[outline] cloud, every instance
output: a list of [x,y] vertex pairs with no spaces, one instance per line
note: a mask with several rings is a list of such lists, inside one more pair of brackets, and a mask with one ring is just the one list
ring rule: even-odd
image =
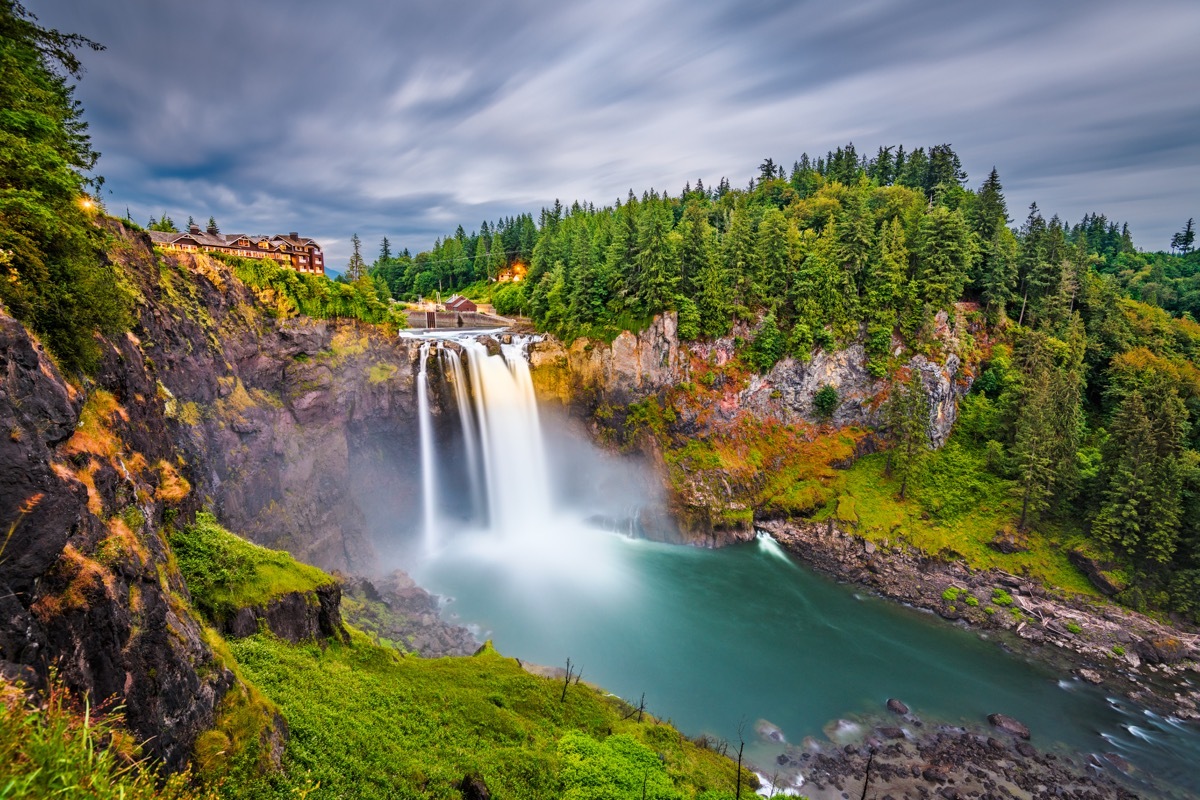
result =
[[257,232],[299,230],[331,243],[330,264],[346,259],[351,232],[372,243],[384,235],[416,252],[456,228],[576,199],[602,204],[651,187],[676,192],[687,179],[743,185],[766,155],[784,163],[852,141],[865,153],[885,144],[954,143],[976,186],[994,164],[999,170],[1015,217],[1032,201],[1070,221],[1094,210],[1131,222],[1138,245],[1157,249],[1198,208],[1200,104],[1195,99],[1200,6],[1181,2],[1140,3],[1020,0],[986,7],[952,0],[867,0],[831,5],[823,2],[508,2],[504,3],[262,0],[253,4],[222,0],[200,6],[139,0],[29,2],[44,24],[89,35],[109,48],[85,57],[88,71],[79,89],[118,214],[128,205],[139,219],[167,210],[176,218],[216,216],[223,226]]

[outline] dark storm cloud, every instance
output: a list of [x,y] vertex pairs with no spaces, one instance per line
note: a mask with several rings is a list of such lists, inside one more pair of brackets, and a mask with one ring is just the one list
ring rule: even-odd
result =
[[167,211],[178,221],[214,214],[225,228],[257,232],[300,230],[326,241],[332,265],[346,258],[350,233],[358,231],[372,256],[382,234],[416,251],[462,226],[575,198],[602,203],[652,187],[677,192],[685,180],[746,182],[764,156],[787,165],[804,150],[816,154],[853,140],[863,153],[885,144],[927,145],[952,142],[976,186],[994,164],[1001,172],[1014,218],[1032,201],[1070,221],[1093,209],[1131,222],[1139,245],[1158,248],[1187,217],[1200,214],[1200,110],[1196,90],[1200,6],[1194,3],[1020,2],[987,5],[949,0],[865,0],[861,2],[576,2],[316,2],[275,0],[174,3],[146,0],[30,0],[45,24],[91,36],[110,49],[86,56],[87,72],[80,88],[116,214],[128,205],[139,220]]

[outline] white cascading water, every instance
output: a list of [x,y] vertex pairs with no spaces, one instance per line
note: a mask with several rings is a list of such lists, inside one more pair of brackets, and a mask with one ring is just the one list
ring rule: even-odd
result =
[[423,540],[427,553],[434,553],[438,546],[437,503],[437,483],[431,415],[428,398],[428,360],[431,344],[427,341],[422,343],[420,350],[420,361],[417,385],[419,428],[421,459],[422,487]]
[[482,513],[484,508],[482,490],[480,483],[480,469],[476,426],[472,423],[475,415],[472,409],[472,402],[460,354],[454,348],[442,348],[442,355],[449,362],[458,412],[460,420],[467,463],[466,467],[470,491],[471,509]]
[[522,345],[503,345],[502,355],[489,355],[486,346],[477,340],[464,340],[463,344],[471,367],[477,404],[479,433],[486,462],[489,528],[506,539],[532,535],[543,529],[551,513],[551,492],[534,392]]
[[[500,346],[498,354],[471,333],[421,334],[421,360],[417,388],[420,425],[423,518],[426,561],[423,568],[446,568],[458,559],[484,560],[501,568],[506,579],[520,580],[529,589],[546,580],[597,584],[615,578],[615,571],[606,568],[611,544],[601,544],[612,536],[584,522],[584,513],[556,507],[545,443],[526,351],[529,340],[518,336]],[[464,441],[465,463],[461,469],[441,458],[457,458],[458,451],[436,441],[430,411],[427,355],[434,345],[439,348],[453,388]],[[467,509],[475,514],[438,514],[438,502]],[[453,475],[465,475],[460,485],[455,485]]]

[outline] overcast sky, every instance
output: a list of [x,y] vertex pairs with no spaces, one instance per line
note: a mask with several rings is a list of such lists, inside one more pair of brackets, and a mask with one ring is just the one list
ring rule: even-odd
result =
[[677,194],[687,180],[745,186],[765,156],[788,166],[805,151],[815,155],[852,141],[862,154],[885,144],[953,144],[976,188],[993,165],[998,168],[1013,218],[1021,221],[1030,202],[1073,222],[1090,210],[1130,222],[1139,248],[1163,249],[1189,216],[1200,216],[1200,1],[1027,0],[983,3],[954,0],[851,0],[802,2],[600,1],[408,2],[379,0],[24,0],[44,25],[86,35],[108,48],[85,56],[86,73],[78,89],[107,181],[109,212],[142,222],[165,211],[178,222],[215,215],[224,232],[272,233],[296,230],[323,242],[331,268],[345,265],[351,234],[358,231],[370,262],[382,236],[417,253],[456,228],[576,199],[603,204],[652,188]]

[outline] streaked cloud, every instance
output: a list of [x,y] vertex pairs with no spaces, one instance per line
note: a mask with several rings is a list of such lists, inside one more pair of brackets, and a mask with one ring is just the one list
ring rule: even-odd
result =
[[85,58],[88,71],[80,87],[116,214],[128,206],[139,221],[166,211],[177,219],[215,215],[225,228],[256,232],[300,230],[327,243],[332,266],[345,260],[353,231],[373,250],[382,234],[416,252],[456,228],[576,198],[602,204],[653,187],[677,192],[687,180],[746,182],[767,155],[784,164],[853,141],[863,153],[885,144],[954,144],[976,186],[994,164],[999,169],[1014,218],[1032,201],[1070,221],[1094,210],[1130,222],[1140,247],[1162,248],[1187,217],[1200,215],[1200,115],[1196,83],[1200,70],[1200,4],[1157,0],[1140,3],[1024,0],[985,6],[948,0],[863,0],[832,5],[822,2],[507,2],[501,3],[278,0],[165,3],[154,0],[32,0],[27,4],[47,25],[84,34],[109,47]]

